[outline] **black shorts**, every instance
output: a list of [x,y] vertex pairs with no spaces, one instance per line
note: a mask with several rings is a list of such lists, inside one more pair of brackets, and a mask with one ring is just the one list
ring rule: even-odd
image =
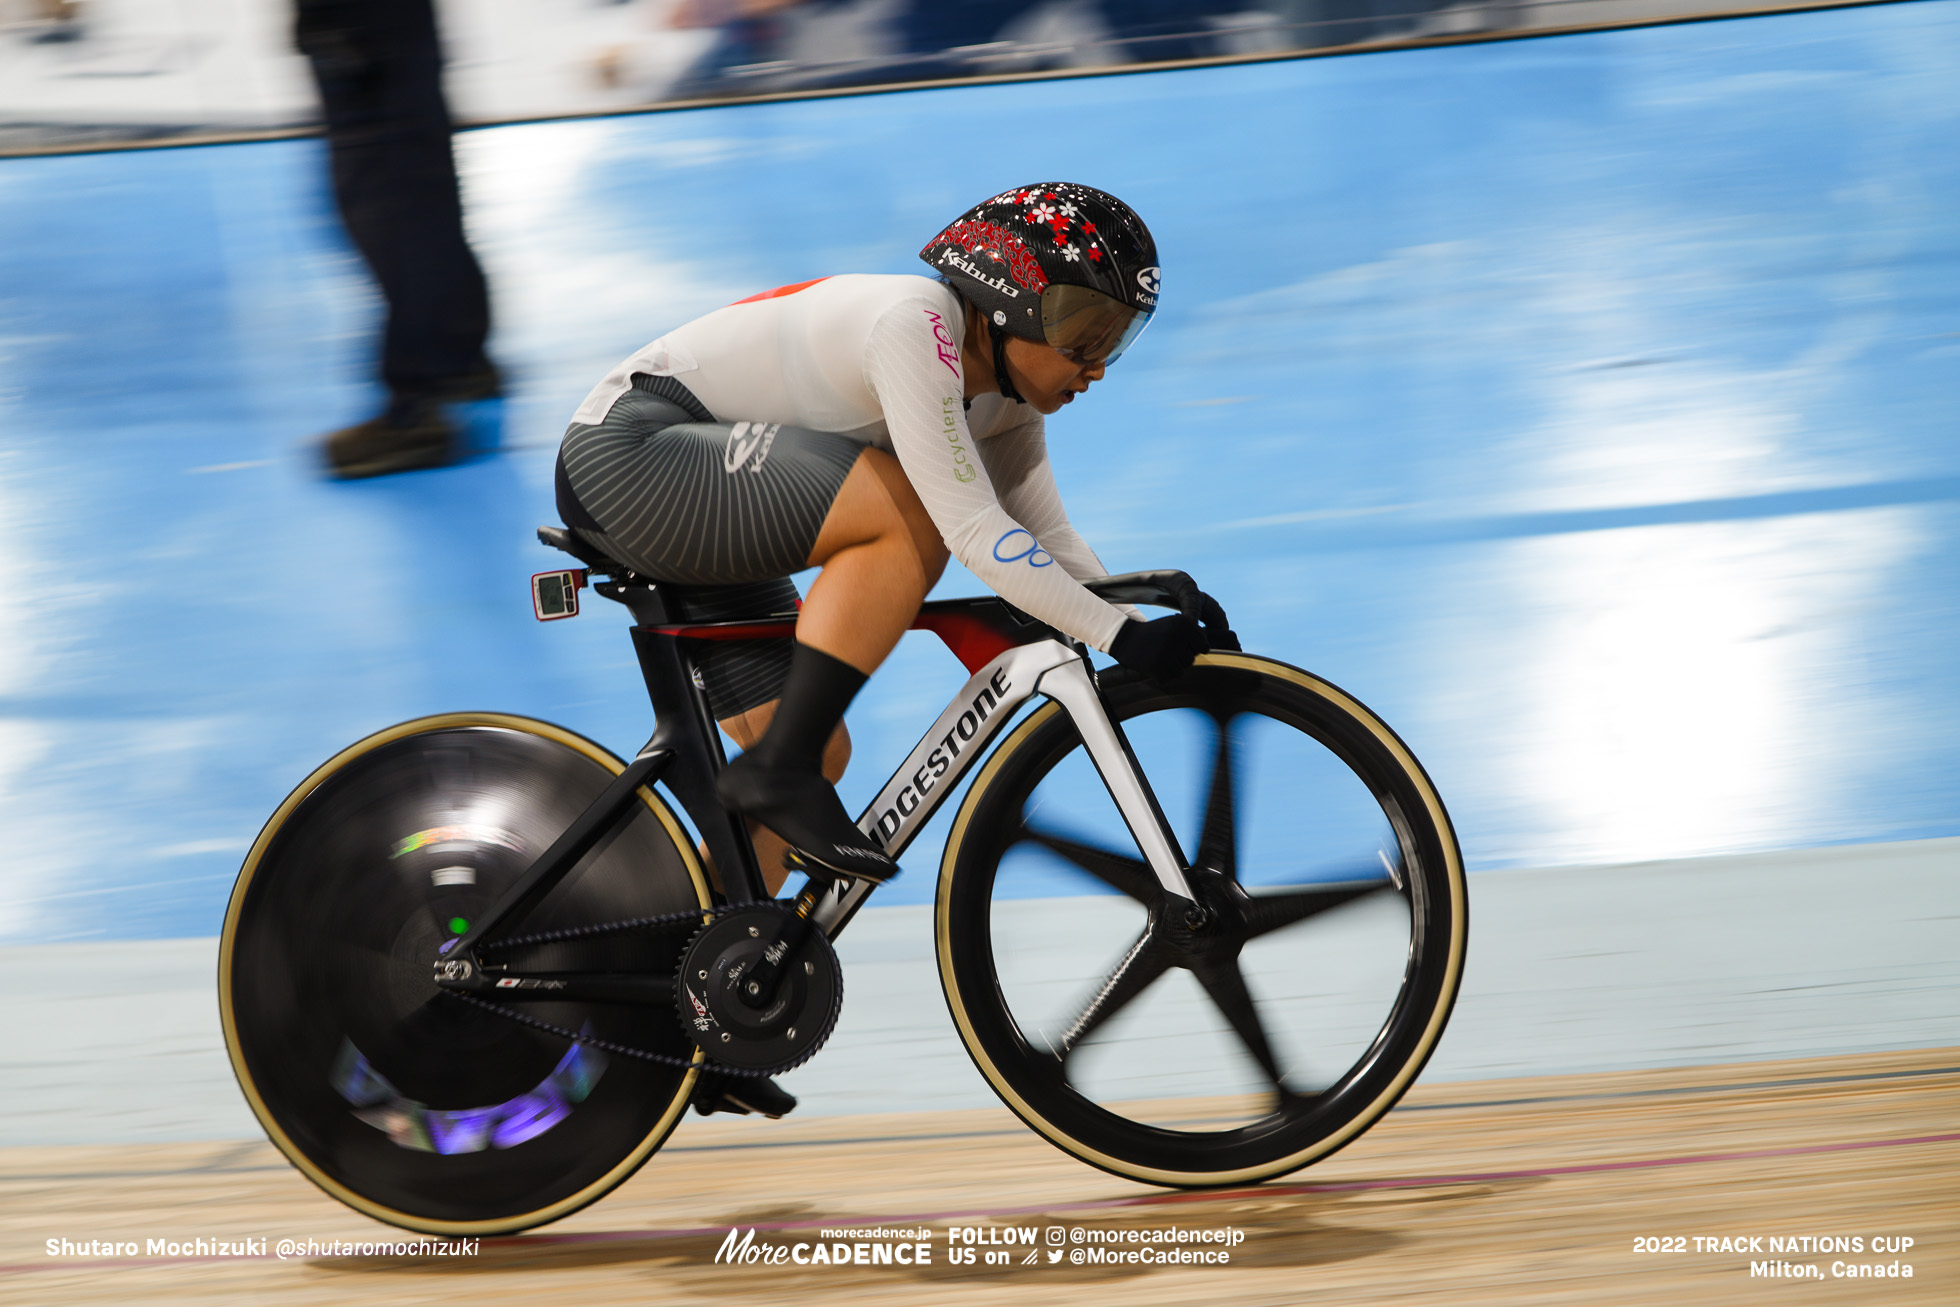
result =
[[[598,425],[572,423],[562,443],[555,476],[559,511],[566,523],[608,554],[660,583],[678,621],[732,621],[794,617],[798,593],[787,576],[805,567],[830,506],[865,445],[846,436],[774,424],[717,422],[681,382],[639,373]],[[723,719],[779,697],[789,665],[790,641],[699,642],[695,651],[715,716]]]

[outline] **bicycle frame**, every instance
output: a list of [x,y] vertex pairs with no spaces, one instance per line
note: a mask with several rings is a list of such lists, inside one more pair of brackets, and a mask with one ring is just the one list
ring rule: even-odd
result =
[[[768,898],[744,820],[725,811],[714,795],[714,779],[726,759],[687,641],[788,638],[794,623],[673,624],[656,586],[635,578],[599,582],[594,589],[627,605],[637,622],[630,630],[657,722],[652,737],[623,771],[466,934],[445,945],[435,976],[445,988],[497,990],[500,997],[671,1002],[665,986],[636,998],[621,991],[616,977],[530,977],[487,971],[475,951],[495,944],[637,805],[640,788],[663,782],[692,820],[722,874],[725,895],[732,905]],[[1183,854],[1122,732],[1106,713],[1085,650],[994,598],[935,601],[923,606],[911,629],[933,630],[968,668],[972,675],[856,821],[860,829],[895,858],[906,849],[1022,705],[1038,693],[1056,701],[1076,725],[1095,766],[1165,894],[1193,902]],[[868,881],[830,880],[810,912],[813,924],[834,939],[876,887]],[[1163,602],[1165,572],[1110,579],[1112,597]]]
[[[857,826],[895,858],[910,844],[1025,701],[1040,693],[1059,702],[1082,734],[1088,753],[1161,886],[1168,894],[1188,900],[1195,898],[1184,878],[1185,859],[1125,739],[1104,710],[1086,654],[1057,639],[1047,639],[1006,650],[976,671],[857,820]],[[819,910],[818,924],[834,935],[874,887],[864,882],[840,883]]]

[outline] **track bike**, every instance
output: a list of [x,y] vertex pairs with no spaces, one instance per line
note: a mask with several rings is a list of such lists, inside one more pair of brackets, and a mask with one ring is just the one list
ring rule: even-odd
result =
[[[538,535],[585,565],[556,575],[573,610],[582,585],[625,605],[656,728],[630,762],[552,723],[497,713],[455,713],[402,722],[350,746],[308,776],[273,813],[246,856],[225,917],[218,970],[223,1030],[239,1084],[272,1142],[330,1195],[383,1222],[445,1236],[504,1234],[555,1220],[599,1198],[634,1172],[676,1128],[701,1078],[776,1075],[815,1055],[837,1023],[844,984],[833,942],[876,887],[811,869],[793,898],[771,898],[742,821],[713,797],[724,750],[696,671],[712,642],[789,636],[794,622],[677,622],[660,586],[558,527]],[[1437,1045],[1460,984],[1468,903],[1460,853],[1441,799],[1408,747],[1360,702],[1311,673],[1245,652],[1211,652],[1169,681],[1094,666],[1083,646],[993,597],[926,602],[912,627],[936,633],[972,674],[857,821],[895,859],[971,774],[945,844],[934,909],[937,960],[948,1010],[975,1065],[1009,1109],[1060,1149],[1117,1175],[1164,1186],[1240,1185],[1289,1173],[1351,1142],[1397,1103]],[[1113,575],[1089,584],[1108,601],[1198,610],[1198,588],[1181,572]]]

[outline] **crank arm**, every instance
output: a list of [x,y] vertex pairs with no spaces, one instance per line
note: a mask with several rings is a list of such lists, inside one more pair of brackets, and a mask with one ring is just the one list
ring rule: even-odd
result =
[[758,1008],[766,1007],[773,1002],[786,960],[798,950],[816,927],[814,916],[820,904],[827,898],[833,878],[819,874],[817,870],[805,865],[809,878],[794,902],[792,909],[764,951],[762,958],[751,969],[743,981],[744,1000]]

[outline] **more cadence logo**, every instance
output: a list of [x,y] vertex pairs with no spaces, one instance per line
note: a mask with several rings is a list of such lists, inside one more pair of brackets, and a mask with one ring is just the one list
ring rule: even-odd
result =
[[820,1236],[835,1235],[839,1238],[791,1242],[759,1240],[753,1227],[745,1231],[732,1227],[714,1257],[715,1264],[778,1266],[786,1265],[925,1266],[933,1263],[929,1230],[875,1228],[818,1231]]

